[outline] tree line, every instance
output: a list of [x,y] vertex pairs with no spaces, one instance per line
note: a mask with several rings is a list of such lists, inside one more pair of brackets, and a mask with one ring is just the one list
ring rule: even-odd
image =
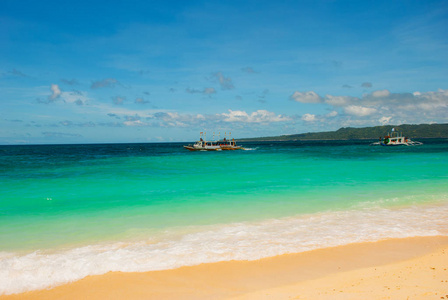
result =
[[239,139],[239,141],[283,141],[306,140],[339,140],[362,139],[378,139],[390,133],[393,129],[398,132],[402,132],[404,136],[411,138],[448,138],[448,124],[420,124],[418,125],[406,124],[400,125],[389,125],[370,127],[360,128],[344,127],[335,131],[321,132],[313,132],[298,134],[264,137]]

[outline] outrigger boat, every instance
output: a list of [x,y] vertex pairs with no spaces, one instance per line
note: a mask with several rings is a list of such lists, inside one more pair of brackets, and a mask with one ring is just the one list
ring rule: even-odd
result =
[[417,141],[413,141],[409,138],[408,137],[404,137],[402,133],[400,132],[396,132],[394,128],[392,128],[391,132],[387,134],[384,138],[380,138],[380,142],[372,143],[372,145],[393,146],[413,146],[422,145],[423,143]]
[[233,138],[228,140],[226,137],[222,140],[214,141],[206,141],[205,136],[202,131],[200,134],[201,135],[200,140],[194,143],[193,145],[183,146],[186,149],[192,151],[212,151],[235,150],[244,150],[243,146],[238,146]]

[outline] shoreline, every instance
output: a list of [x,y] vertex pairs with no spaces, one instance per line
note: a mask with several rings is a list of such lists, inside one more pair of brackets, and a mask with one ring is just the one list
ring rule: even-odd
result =
[[0,299],[85,299],[196,299],[288,299],[300,296],[296,299],[331,299],[326,297],[345,299],[376,299],[394,294],[401,299],[406,295],[419,299],[432,293],[435,299],[448,299],[448,236],[436,236],[432,237],[416,237],[400,239],[388,239],[376,242],[358,243],[277,256],[251,261],[228,261],[183,267],[177,269],[136,273],[110,272],[103,275],[89,276],[77,281],[49,289],[0,296]]

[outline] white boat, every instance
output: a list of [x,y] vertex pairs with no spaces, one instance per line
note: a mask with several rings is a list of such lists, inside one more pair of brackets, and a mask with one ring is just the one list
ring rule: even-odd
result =
[[192,151],[221,151],[223,150],[220,146],[215,143],[217,142],[205,141],[201,138],[200,140],[196,142],[192,145],[182,146],[186,149]]
[[401,132],[397,132],[393,127],[391,131],[391,132],[387,134],[384,138],[380,138],[380,142],[372,143],[372,145],[393,146],[413,146],[422,145],[423,143],[417,141],[413,141],[409,138],[404,136]]
[[[192,151],[212,151],[235,150],[244,150],[243,146],[238,146],[235,141],[234,139],[230,139],[224,138],[223,140],[213,141],[207,141],[205,140],[205,136],[206,135],[201,132],[201,136],[199,141],[196,142],[192,145],[182,146],[186,149]],[[203,138],[204,135],[204,140]]]

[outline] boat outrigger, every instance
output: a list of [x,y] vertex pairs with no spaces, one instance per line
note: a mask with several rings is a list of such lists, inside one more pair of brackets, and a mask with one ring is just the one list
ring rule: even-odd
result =
[[404,136],[401,132],[396,132],[394,128],[392,128],[391,132],[387,134],[384,138],[380,138],[379,142],[373,143],[372,144],[372,145],[393,146],[413,146],[422,145],[423,143],[417,141],[413,141],[409,138]]
[[235,139],[228,139],[225,137],[224,139],[216,141],[206,141],[205,134],[206,133],[201,132],[200,135],[201,135],[200,140],[194,143],[193,145],[183,146],[186,149],[192,151],[212,151],[235,150],[244,150],[243,146],[238,146],[235,141]]

